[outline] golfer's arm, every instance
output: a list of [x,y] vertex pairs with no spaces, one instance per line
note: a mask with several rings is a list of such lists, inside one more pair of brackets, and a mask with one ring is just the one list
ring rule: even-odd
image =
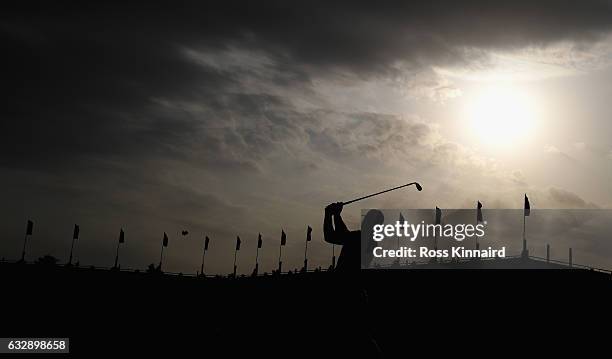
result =
[[350,233],[340,214],[336,214],[334,217],[334,225],[336,232],[338,235],[343,237],[349,234]]
[[331,214],[326,213],[325,215],[324,222],[324,237],[325,241],[332,244],[336,244],[341,245],[343,244],[342,239],[334,229],[332,222]]

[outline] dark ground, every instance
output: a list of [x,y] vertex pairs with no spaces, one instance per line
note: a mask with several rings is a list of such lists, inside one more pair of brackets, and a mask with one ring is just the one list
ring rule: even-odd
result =
[[[324,272],[270,277],[227,279],[211,279],[69,268],[39,265],[5,264],[0,265],[2,316],[0,337],[69,337],[71,353],[89,356],[96,354],[132,354],[137,357],[157,357],[164,353],[173,353],[180,357],[205,357],[214,353],[222,353],[229,357],[240,355],[297,357],[305,354],[320,357],[374,356],[373,337],[386,356],[409,356],[425,349],[436,358],[447,351],[460,358],[459,353],[481,352],[495,354],[533,355],[535,348],[575,350],[581,353],[608,342],[609,335],[612,280],[609,274],[583,270],[552,269],[544,270],[389,270],[364,271],[354,278]],[[576,338],[579,333],[587,333],[590,341],[587,346],[579,346]]]

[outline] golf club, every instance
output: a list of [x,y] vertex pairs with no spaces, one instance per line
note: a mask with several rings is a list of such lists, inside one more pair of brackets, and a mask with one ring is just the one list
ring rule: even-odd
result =
[[368,195],[342,203],[344,205],[345,205],[359,201],[365,199],[382,194],[388,192],[392,191],[405,187],[413,185],[415,185],[418,191],[422,191],[422,187],[419,183],[415,182],[411,182],[413,183],[410,183],[399,186],[389,189],[385,190],[372,194]]

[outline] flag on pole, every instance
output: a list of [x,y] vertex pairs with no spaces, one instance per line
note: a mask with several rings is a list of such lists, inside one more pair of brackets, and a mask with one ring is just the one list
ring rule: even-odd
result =
[[530,205],[528,197],[527,197],[525,193],[524,198],[524,206],[523,227],[523,247],[521,255],[524,259],[529,257],[529,252],[527,248],[526,227],[526,217],[530,215]]
[[435,211],[435,224],[441,224],[441,216],[442,214],[441,209],[436,206]]
[[262,248],[262,237],[260,233],[259,233],[258,237],[258,241],[257,248]]
[[312,228],[309,226],[308,225],[307,232],[307,242],[311,241],[312,237],[311,239]]
[[524,216],[530,216],[530,203],[528,198],[525,193],[524,200]]
[[166,233],[164,231],[163,243],[163,247],[167,247],[168,245],[168,237]]
[[78,239],[79,237],[79,232],[80,230],[79,225],[75,224],[73,234],[73,239]]
[[477,223],[483,223],[482,205],[481,202],[478,201],[477,204]]
[[240,250],[241,240],[239,236],[237,236],[236,246],[235,249],[236,251]]
[[208,250],[209,242],[210,240],[208,236],[206,236],[205,239],[204,250],[206,251]]
[[33,231],[33,221],[29,220],[28,219],[27,224],[26,235],[32,235]]
[[282,230],[281,239],[281,246],[285,246],[286,244],[286,235],[284,231],[285,230]]
[[119,243],[123,243],[125,242],[124,233],[123,229],[120,229],[119,239]]

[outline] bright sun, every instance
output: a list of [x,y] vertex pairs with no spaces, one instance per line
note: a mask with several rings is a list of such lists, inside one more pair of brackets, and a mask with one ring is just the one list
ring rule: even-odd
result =
[[505,86],[498,85],[485,87],[468,99],[467,114],[472,131],[481,142],[489,145],[502,146],[515,144],[530,136],[533,130],[535,118],[535,107],[527,93],[511,86]]

